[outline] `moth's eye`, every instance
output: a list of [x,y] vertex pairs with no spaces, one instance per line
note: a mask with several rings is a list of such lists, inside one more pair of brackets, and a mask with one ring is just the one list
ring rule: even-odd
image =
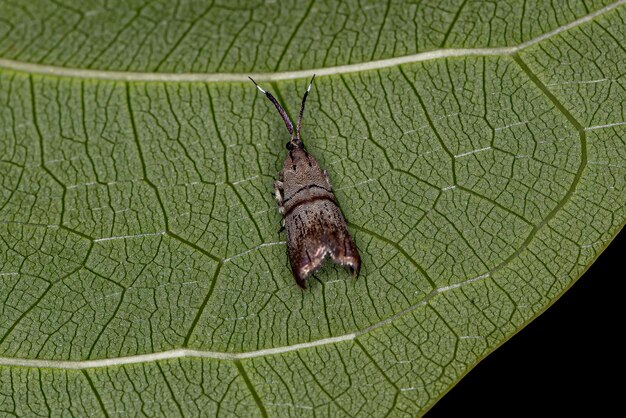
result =
[[290,142],[289,142],[285,144],[286,148],[286,149],[290,151],[293,150],[294,147],[292,143]]

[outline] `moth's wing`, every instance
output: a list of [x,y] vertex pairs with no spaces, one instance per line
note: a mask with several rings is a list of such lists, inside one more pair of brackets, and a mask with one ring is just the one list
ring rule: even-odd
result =
[[310,274],[321,268],[327,255],[331,256],[334,262],[346,268],[355,276],[359,274],[361,263],[361,259],[355,244],[347,229],[346,223],[339,208],[333,200],[319,199],[300,206],[286,217],[286,223],[288,234],[287,240],[289,259],[295,279],[299,286],[304,288],[306,279]]
[[321,226],[321,240],[328,252],[334,262],[348,269],[354,276],[358,276],[360,271],[361,259],[357,248],[347,228],[346,222],[339,207],[334,200],[332,201],[323,201],[320,207],[321,212],[319,221]]
[[361,260],[360,255],[352,237],[351,237],[344,222],[341,228],[337,229],[333,240],[334,244],[332,247],[330,254],[334,262],[348,269],[353,276],[356,277],[360,274]]
[[323,264],[325,257],[329,254],[330,250],[326,236],[326,232],[329,226],[327,221],[321,215],[319,205],[309,204],[300,207],[285,219],[286,224],[288,253],[291,266],[294,277],[297,283],[300,287],[305,288],[305,282],[307,277],[320,268]]

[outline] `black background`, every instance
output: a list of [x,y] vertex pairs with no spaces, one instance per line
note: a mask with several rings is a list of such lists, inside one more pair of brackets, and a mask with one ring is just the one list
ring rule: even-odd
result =
[[626,227],[613,241],[583,276],[551,307],[477,365],[426,414],[426,418],[458,416],[503,416],[590,415],[594,416],[623,414],[626,409],[626,399],[623,395],[624,367],[626,360],[626,347],[618,341],[626,336],[626,328],[623,323],[626,295],[623,291],[623,283],[626,279]]

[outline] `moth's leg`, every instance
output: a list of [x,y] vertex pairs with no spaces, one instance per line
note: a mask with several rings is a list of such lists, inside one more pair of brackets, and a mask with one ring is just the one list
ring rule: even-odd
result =
[[322,172],[327,183],[330,189],[331,191],[332,189],[332,187],[330,183],[329,178],[328,171],[324,169]]
[[284,191],[283,186],[283,182],[279,181],[275,181],[274,184],[274,195],[278,205],[280,213],[284,214],[283,193]]
[[283,232],[285,228],[284,213],[283,195],[284,191],[283,186],[283,181],[274,181],[274,192],[275,198],[277,202],[280,214],[284,216],[281,222],[281,227],[279,233]]

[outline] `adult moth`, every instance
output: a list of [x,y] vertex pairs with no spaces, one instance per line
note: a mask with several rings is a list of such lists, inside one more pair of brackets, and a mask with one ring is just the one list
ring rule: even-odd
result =
[[358,276],[361,263],[360,256],[353,239],[347,229],[346,223],[332,190],[327,171],[321,169],[315,158],[307,152],[300,134],[305,103],[315,77],[314,75],[303,96],[295,136],[292,123],[285,111],[272,94],[264,90],[249,76],[254,85],[269,99],[279,112],[291,137],[286,146],[288,153],[282,169],[279,174],[279,180],[274,182],[274,195],[283,218],[282,225],[287,235],[287,247],[289,260],[296,283],[302,288],[306,288],[306,278],[321,267],[326,257],[330,256],[332,261],[348,269],[354,277]]

